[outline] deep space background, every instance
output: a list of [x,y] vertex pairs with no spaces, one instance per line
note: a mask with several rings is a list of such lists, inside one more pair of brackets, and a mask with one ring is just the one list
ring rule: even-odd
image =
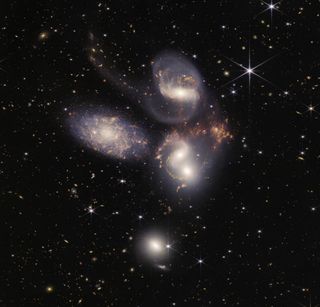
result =
[[[320,3],[316,0],[281,1],[273,11],[260,0],[129,1],[22,1],[1,1],[0,47],[0,127],[1,143],[0,158],[1,206],[0,306],[202,306],[280,306],[315,306],[320,303],[320,284],[319,131],[319,71]],[[71,105],[104,105],[121,112],[148,132],[149,136],[156,144],[172,127],[154,121],[145,111],[135,97],[131,99],[121,89],[102,77],[87,58],[88,36],[90,32],[98,36],[110,61],[107,65],[137,82],[152,77],[150,63],[159,52],[168,49],[184,53],[202,74],[212,102],[234,137],[220,148],[219,164],[212,167],[203,189],[191,193],[174,192],[159,178],[153,155],[137,162],[117,160],[94,153],[74,140],[65,124],[65,117]],[[163,271],[141,262],[136,253],[135,236],[154,228],[164,231],[174,242],[175,251],[170,252],[170,270]],[[247,75],[224,85],[244,72],[229,59],[248,65],[248,53],[254,66],[271,59],[256,69],[258,74],[270,82],[253,75],[249,84]],[[95,214],[87,214],[88,206],[96,207]]]

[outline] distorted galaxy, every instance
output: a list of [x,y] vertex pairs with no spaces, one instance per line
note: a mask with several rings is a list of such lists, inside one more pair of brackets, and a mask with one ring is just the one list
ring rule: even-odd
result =
[[183,60],[177,55],[169,55],[163,54],[154,60],[153,68],[154,80],[158,90],[163,98],[163,102],[161,102],[153,96],[149,100],[150,108],[158,120],[165,122],[181,122],[189,120],[193,115],[197,109],[200,98],[200,88],[201,82],[200,77],[195,68],[191,66],[191,64]]
[[147,1],[116,0],[104,1],[5,1],[1,3],[3,16],[0,29],[1,147],[0,156],[2,244],[0,306],[14,306],[163,307],[178,306],[195,307],[220,306],[267,307],[320,306],[320,252],[319,135],[320,25],[319,0],[265,1],[258,0],[240,1],[233,0]]

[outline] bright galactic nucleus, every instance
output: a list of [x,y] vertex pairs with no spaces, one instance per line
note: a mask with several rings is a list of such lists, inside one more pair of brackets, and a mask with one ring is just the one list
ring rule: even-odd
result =
[[160,96],[155,95],[147,100],[148,106],[152,113],[159,121],[169,123],[180,123],[188,120],[195,114],[199,107],[202,89],[201,82],[201,77],[197,70],[183,55],[174,53],[161,53],[154,61],[152,67],[155,86]]
[[140,235],[138,239],[137,249],[138,257],[142,260],[150,263],[150,262],[154,264],[156,268],[164,270],[168,270],[167,263],[169,259],[169,254],[171,246],[168,242],[166,238],[162,233],[158,232],[148,232]]

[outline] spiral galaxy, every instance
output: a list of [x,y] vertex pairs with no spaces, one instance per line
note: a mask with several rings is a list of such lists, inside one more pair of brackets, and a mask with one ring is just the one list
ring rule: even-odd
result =
[[75,138],[79,140],[89,148],[94,150],[104,155],[120,159],[141,158],[148,150],[148,140],[141,128],[140,128],[126,120],[122,117],[111,113],[106,110],[99,109],[92,111],[81,110],[70,113],[69,120],[71,131]]

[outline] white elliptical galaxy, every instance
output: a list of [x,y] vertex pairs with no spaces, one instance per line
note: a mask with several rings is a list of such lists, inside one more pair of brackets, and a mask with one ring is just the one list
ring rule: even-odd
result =
[[148,152],[148,140],[141,128],[140,128],[121,117],[112,113],[104,109],[86,110],[81,109],[78,111],[74,111],[69,114],[69,124],[71,129],[71,133],[79,140],[89,148],[94,150],[104,155],[120,159],[140,158]]
[[140,259],[144,261],[153,263],[156,267],[163,270],[167,269],[166,263],[169,259],[169,255],[170,245],[165,236],[161,232],[157,231],[150,231],[148,232],[142,233],[138,239],[138,245],[137,243],[138,248],[137,252]]

